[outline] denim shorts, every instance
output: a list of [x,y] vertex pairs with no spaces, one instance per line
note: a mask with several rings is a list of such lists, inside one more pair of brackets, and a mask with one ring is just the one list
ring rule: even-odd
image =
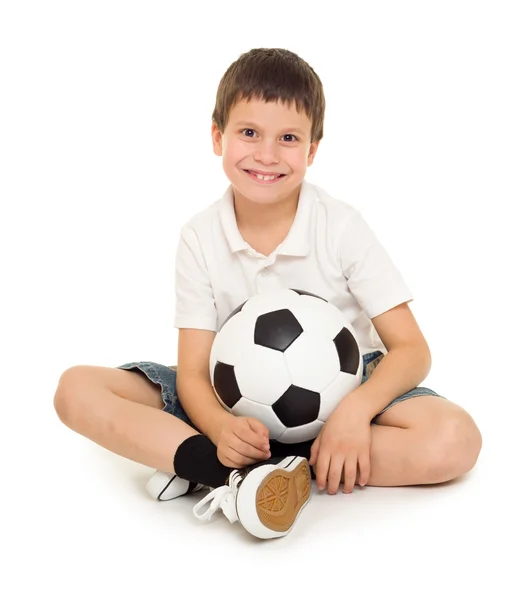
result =
[[[161,395],[164,405],[164,411],[170,413],[188,424],[195,429],[198,430],[186,414],[178,398],[176,391],[176,367],[171,367],[152,362],[131,362],[120,366],[117,368],[140,373],[147,377],[150,381],[158,385],[161,391]],[[429,388],[423,387],[417,387],[390,402],[377,416],[397,404],[407,399],[419,396],[441,396]],[[363,355],[363,371],[362,384],[368,379],[377,365],[384,356],[382,352],[377,351]]]

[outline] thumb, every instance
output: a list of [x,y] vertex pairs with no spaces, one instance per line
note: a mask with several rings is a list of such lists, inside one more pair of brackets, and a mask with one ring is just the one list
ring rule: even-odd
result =
[[320,434],[315,440],[311,448],[309,463],[311,466],[315,465],[318,457],[318,452],[321,434],[321,431]]
[[248,418],[247,421],[252,430],[257,433],[262,437],[269,438],[269,432],[266,426],[260,421],[254,418]]
[[318,450],[318,445],[316,441],[315,441],[311,448],[309,463],[311,466],[315,465],[317,458]]

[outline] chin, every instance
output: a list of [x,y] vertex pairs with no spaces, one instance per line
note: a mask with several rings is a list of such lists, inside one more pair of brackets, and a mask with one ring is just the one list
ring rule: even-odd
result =
[[265,194],[257,195],[258,194],[253,194],[251,190],[247,190],[242,188],[236,187],[235,190],[238,193],[244,198],[251,203],[259,205],[266,205],[275,204],[281,201],[284,196],[280,194],[273,194],[269,195]]

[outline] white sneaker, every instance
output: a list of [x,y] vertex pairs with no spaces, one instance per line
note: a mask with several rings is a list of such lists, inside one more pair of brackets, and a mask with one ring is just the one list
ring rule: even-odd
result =
[[[227,484],[213,490],[194,507],[194,515],[201,520],[208,520],[220,508],[231,523],[239,521],[247,531],[256,537],[264,539],[283,537],[291,530],[298,516],[310,499],[311,493],[311,474],[308,462],[304,457],[292,456],[273,464],[264,463],[260,465],[232,471]],[[199,509],[210,502],[210,507],[204,512],[199,514]]]
[[169,473],[161,471],[156,471],[146,485],[146,489],[151,496],[156,499],[162,501],[172,500],[182,495],[201,490],[205,487],[201,484],[195,484],[189,481],[176,476],[174,473]]

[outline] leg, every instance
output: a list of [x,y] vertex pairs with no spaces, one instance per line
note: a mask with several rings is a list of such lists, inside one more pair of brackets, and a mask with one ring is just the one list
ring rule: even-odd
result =
[[138,373],[113,368],[90,366],[75,366],[65,371],[60,378],[54,399],[54,405],[60,420],[70,428],[107,449],[126,458],[156,469],[168,472],[173,470],[173,457],[178,447],[185,439],[199,433],[181,420],[161,410],[164,406],[159,387]]
[[396,404],[375,418],[372,428],[371,467],[369,485],[380,486],[395,486],[439,483],[453,479],[471,470],[475,464],[482,445],[481,435],[471,416],[462,408],[443,398],[435,396],[417,396]]

